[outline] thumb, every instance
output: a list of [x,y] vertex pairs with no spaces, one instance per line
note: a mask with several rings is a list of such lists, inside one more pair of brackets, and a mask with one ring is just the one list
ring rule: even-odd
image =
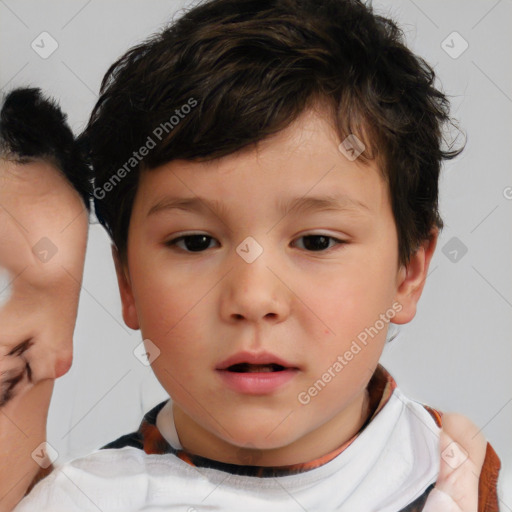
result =
[[443,418],[443,425],[440,435],[441,462],[439,475],[435,488],[430,494],[425,506],[422,512],[478,512],[478,489],[479,479],[485,457],[487,443],[477,426],[464,416],[457,414],[445,414]]

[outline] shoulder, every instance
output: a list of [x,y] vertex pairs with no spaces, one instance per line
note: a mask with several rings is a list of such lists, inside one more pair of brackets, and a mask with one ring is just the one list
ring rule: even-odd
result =
[[145,414],[139,426],[138,430],[124,435],[104,445],[101,449],[117,449],[125,447],[131,447],[139,449],[149,454],[155,454],[176,453],[163,436],[156,426],[157,415],[169,400],[167,399],[158,404]]
[[[17,508],[16,511],[31,510],[34,503],[42,503],[49,499],[54,500],[57,495],[73,495],[77,490],[72,487],[79,484],[87,488],[94,484],[101,487],[107,484],[112,492],[112,474],[117,476],[124,481],[130,476],[143,475],[153,472],[158,475],[161,464],[170,462],[146,456],[150,454],[163,454],[172,452],[167,442],[163,439],[155,425],[157,414],[168,400],[164,400],[145,414],[137,430],[119,437],[86,456],[77,458],[67,463],[51,465],[47,468],[41,468],[32,481],[19,507],[22,503],[29,508]],[[68,510],[81,510],[74,507]]]
[[165,476],[178,475],[184,472],[180,465],[185,463],[173,456],[149,455],[137,448],[127,446],[116,449],[101,449],[84,456],[55,467],[51,473],[36,484],[18,505],[14,512],[29,512],[35,510],[43,512],[74,512],[90,510],[97,507],[103,510],[113,512],[124,512],[141,509],[146,505],[147,489],[154,483],[158,483]]

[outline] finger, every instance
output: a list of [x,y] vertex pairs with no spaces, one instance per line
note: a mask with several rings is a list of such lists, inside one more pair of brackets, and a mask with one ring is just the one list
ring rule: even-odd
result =
[[0,407],[2,407],[16,395],[25,386],[27,377],[30,373],[30,369],[26,360],[23,355],[26,349],[25,344],[20,344],[14,348],[9,345],[6,346],[0,341]]
[[[443,417],[443,428],[440,434],[441,464],[439,476],[436,485],[436,490],[449,496],[462,512],[477,512],[478,504],[478,489],[479,479],[484,460],[487,443],[480,431],[470,420],[460,415],[450,414]],[[440,494],[436,493],[433,499],[439,499]]]
[[427,500],[422,512],[464,512],[454,500],[449,495],[442,491],[436,488],[434,488],[430,493]]
[[[463,415],[451,413],[443,415],[443,423],[442,430],[446,435],[465,449],[471,462],[478,468],[479,475],[485,458],[487,443],[481,431],[473,422]],[[442,446],[442,449],[446,448]]]

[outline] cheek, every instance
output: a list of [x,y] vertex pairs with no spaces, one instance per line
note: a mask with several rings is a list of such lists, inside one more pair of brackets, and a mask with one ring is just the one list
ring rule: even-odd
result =
[[[390,274],[390,269],[369,254],[365,259],[361,258],[356,262],[348,262],[336,272],[322,279],[315,288],[318,291],[309,291],[306,302],[311,310],[303,329],[318,341],[318,349],[310,361],[313,374],[319,378],[334,365],[340,355],[342,359],[343,370],[337,373],[336,384],[330,387],[335,395],[343,389],[355,391],[366,382],[365,378],[371,376],[368,370],[376,366],[385,342],[389,322],[382,321],[381,316],[389,310],[393,300],[393,289]],[[323,400],[329,400],[326,393]],[[318,326],[313,330],[312,325]]]
[[[315,286],[316,291],[312,291],[311,285],[304,296],[308,298],[306,302],[315,316],[321,320],[323,334],[345,339],[356,334],[362,329],[374,323],[389,307],[393,295],[393,291],[390,280],[384,277],[388,272],[384,269],[376,269],[368,270],[370,267],[362,263],[350,269],[346,268]],[[308,289],[305,284],[304,289]]]
[[165,272],[165,266],[159,265],[151,261],[151,254],[145,256],[140,253],[134,253],[130,263],[130,274],[132,285],[132,291],[143,336],[151,339],[155,338],[155,343],[162,343],[165,333],[171,333],[174,327],[190,308],[190,288],[176,271],[170,272]]
[[177,271],[169,272],[168,275],[151,265],[134,265],[131,270],[133,290],[140,326],[141,333],[144,339],[150,339],[159,349],[162,356],[161,360],[166,362],[166,367],[171,367],[178,373],[184,368],[191,365],[191,361],[197,361],[205,356],[205,345],[208,339],[205,335],[208,330],[205,318],[211,313],[210,304],[212,296],[207,293],[211,286],[205,281],[194,279],[190,283],[190,278]]

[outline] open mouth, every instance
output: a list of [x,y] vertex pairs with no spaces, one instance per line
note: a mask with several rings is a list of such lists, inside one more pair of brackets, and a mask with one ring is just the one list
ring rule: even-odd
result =
[[255,373],[276,372],[285,371],[287,368],[281,365],[273,363],[267,364],[259,364],[241,363],[232,365],[225,369],[230,372],[241,373]]
[[276,393],[285,386],[297,376],[301,370],[295,364],[268,352],[253,353],[245,351],[233,355],[217,365],[216,369],[221,380],[226,387],[238,393],[249,395],[263,396]]

